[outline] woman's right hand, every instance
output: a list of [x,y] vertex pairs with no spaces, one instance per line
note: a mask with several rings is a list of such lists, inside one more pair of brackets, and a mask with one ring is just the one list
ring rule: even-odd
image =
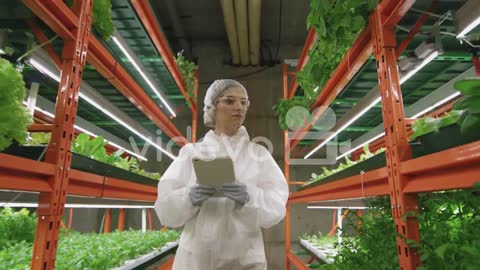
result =
[[197,184],[198,185],[193,186],[190,188],[189,197],[192,203],[192,205],[196,206],[200,206],[203,202],[214,194],[216,190],[213,187],[205,185],[201,185]]

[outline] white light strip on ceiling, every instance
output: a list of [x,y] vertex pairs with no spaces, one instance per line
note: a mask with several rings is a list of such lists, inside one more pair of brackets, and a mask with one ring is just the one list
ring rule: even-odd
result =
[[436,58],[439,54],[439,52],[437,51],[435,51],[430,54],[430,55],[423,59],[421,63],[415,66],[415,68],[408,72],[400,78],[400,84],[402,84],[410,78],[415,74],[421,69]]
[[384,136],[385,134],[385,132],[383,132],[379,134],[378,135],[371,138],[365,142],[351,149],[337,157],[336,160],[339,160],[353,152],[361,148],[366,144],[368,144]]
[[151,81],[148,77],[142,70],[137,63],[126,49],[122,43],[114,36],[111,37],[114,42],[119,48],[140,74],[145,81],[160,99],[165,106],[171,114],[172,116],[176,117],[175,113],[166,100],[165,100],[160,92]]
[[[356,115],[343,126],[336,131],[319,145],[305,156],[304,159],[307,159],[337,135],[346,128],[352,123],[359,118],[380,101],[382,97],[378,97],[375,101],[368,105],[366,108]],[[402,84],[410,78],[426,65],[432,61],[439,55],[439,51],[434,51],[419,64],[416,67],[400,78],[400,84]],[[338,157],[337,156],[337,160],[345,156],[345,153]],[[363,146],[362,144],[359,148]],[[356,150],[355,148],[352,152]]]
[[[155,207],[152,205],[126,205],[104,204],[65,204],[65,208],[77,208],[98,209],[118,209],[122,208],[129,209],[151,209]],[[0,202],[0,207],[10,207],[14,208],[21,207],[35,208],[38,207],[38,203],[18,203],[4,202]]]
[[[126,152],[136,157],[141,160],[146,161],[148,161],[148,159],[134,152],[116,144],[110,141],[106,140],[104,141],[108,142],[106,143],[118,149],[124,149],[125,151]],[[77,125],[74,125],[74,128],[93,137],[97,137],[99,136]],[[55,116],[51,113],[40,108],[36,106],[35,105],[35,110],[44,114],[52,118],[55,118]],[[26,105],[26,101],[22,102]]]
[[479,17],[475,20],[461,31],[457,36],[457,38],[464,38],[468,32],[469,33],[472,30],[477,26],[480,25],[480,17]]
[[307,154],[303,159],[307,159],[326,144],[332,139],[345,129],[364,114],[374,106],[381,100],[381,97],[378,97],[373,101],[361,111],[353,117],[328,137],[320,144],[314,149]]
[[[112,113],[104,108],[94,101],[85,95],[80,92],[79,96],[86,101],[104,113],[108,116],[113,119],[138,136],[159,150],[164,153],[172,159],[176,158],[174,155],[165,150],[161,147],[148,138],[126,123],[117,117]],[[30,61],[31,65],[43,72],[58,82],[60,81],[60,77],[53,72],[36,61],[32,58],[28,61]]]

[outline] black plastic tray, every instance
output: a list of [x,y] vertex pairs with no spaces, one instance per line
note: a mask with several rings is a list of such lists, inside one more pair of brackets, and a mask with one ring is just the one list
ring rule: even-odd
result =
[[[78,154],[72,153],[72,169],[74,169],[99,175],[106,176],[150,186],[158,186],[158,181],[111,165],[95,160],[89,158]],[[34,160],[38,160],[46,146],[26,146],[12,145],[4,150],[3,153],[22,157]],[[40,161],[44,161],[44,154],[40,160]]]

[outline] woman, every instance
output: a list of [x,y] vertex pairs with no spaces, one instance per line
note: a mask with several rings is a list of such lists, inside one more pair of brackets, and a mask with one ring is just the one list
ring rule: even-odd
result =
[[[204,118],[205,125],[213,129],[208,132],[202,142],[185,145],[180,151],[179,155],[164,174],[158,186],[158,197],[155,205],[155,209],[163,225],[174,228],[184,226],[173,266],[173,270],[212,270],[216,269],[235,270],[245,269],[266,270],[267,266],[265,255],[261,228],[268,228],[280,222],[285,215],[285,207],[288,196],[288,188],[282,172],[266,148],[251,142],[243,123],[249,104],[246,90],[238,81],[227,80],[216,80],[208,89],[205,97]],[[211,197],[215,191],[211,186],[197,185],[192,163],[192,158],[198,157],[203,158],[228,157],[233,160],[236,179],[230,184],[224,184],[221,189],[225,197]]]

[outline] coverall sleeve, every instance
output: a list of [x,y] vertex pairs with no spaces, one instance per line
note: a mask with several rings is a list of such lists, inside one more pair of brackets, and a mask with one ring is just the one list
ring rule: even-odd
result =
[[174,228],[183,226],[187,220],[193,217],[199,210],[199,206],[193,206],[188,195],[190,187],[189,182],[193,173],[193,167],[191,163],[191,144],[186,144],[180,151],[179,155],[169,167],[161,178],[158,185],[158,193],[154,208],[159,218],[162,225]]
[[259,178],[256,186],[246,186],[251,200],[244,205],[244,211],[256,211],[257,227],[269,228],[281,221],[284,217],[286,212],[286,203],[288,199],[288,187],[283,173],[269,152],[263,147],[259,146],[261,155],[269,157],[262,161],[261,160]]

